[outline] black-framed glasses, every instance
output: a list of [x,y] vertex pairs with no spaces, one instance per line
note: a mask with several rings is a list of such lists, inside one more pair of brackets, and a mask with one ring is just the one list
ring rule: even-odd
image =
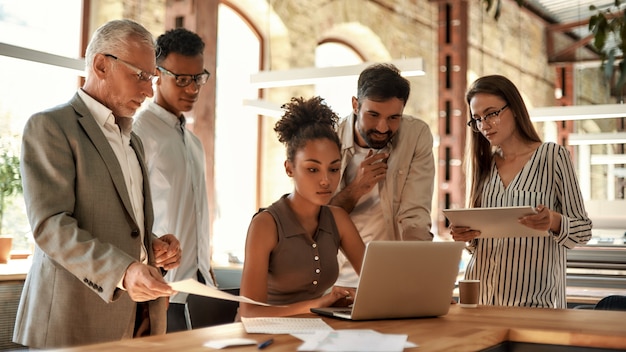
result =
[[121,59],[114,55],[110,54],[104,54],[104,56],[111,58],[117,61],[122,63],[132,70],[134,71],[134,72],[137,76],[138,80],[146,82],[150,82],[154,85],[158,79],[158,76],[153,74],[148,73],[133,65]]
[[201,86],[205,84],[210,76],[210,72],[208,72],[205,68],[202,73],[194,75],[184,74],[176,74],[160,66],[157,66],[157,69],[166,74],[171,76],[175,78],[175,82],[178,87],[185,87],[194,82],[195,82],[197,86]]
[[482,128],[483,123],[488,122],[493,125],[497,125],[500,123],[500,119],[499,114],[509,106],[508,103],[498,110],[488,113],[483,116],[482,117],[476,114],[472,115],[471,119],[467,122],[467,126],[472,128],[473,132],[480,132],[481,126]]

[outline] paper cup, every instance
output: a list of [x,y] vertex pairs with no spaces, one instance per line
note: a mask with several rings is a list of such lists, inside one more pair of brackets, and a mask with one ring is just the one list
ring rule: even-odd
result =
[[477,307],[479,299],[480,287],[480,280],[459,280],[459,303],[461,307],[468,308],[473,308]]

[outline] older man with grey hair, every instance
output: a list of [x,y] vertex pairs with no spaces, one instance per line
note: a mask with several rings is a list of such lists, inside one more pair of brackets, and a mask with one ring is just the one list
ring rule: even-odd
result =
[[69,102],[31,116],[23,131],[21,167],[26,208],[36,244],[31,267],[26,279],[15,324],[14,342],[33,348],[44,349],[82,345],[147,335],[165,333],[167,297],[175,293],[162,277],[162,271],[177,267],[180,261],[181,252],[178,240],[171,234],[158,238],[152,234],[153,212],[141,141],[131,130],[133,114],[147,97],[151,97],[156,68],[153,37],[142,25],[129,20],[113,20],[97,29],[88,46],[86,54],[86,83]]

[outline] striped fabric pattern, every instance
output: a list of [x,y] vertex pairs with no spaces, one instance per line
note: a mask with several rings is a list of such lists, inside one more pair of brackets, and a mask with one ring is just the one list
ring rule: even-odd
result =
[[468,248],[472,255],[465,274],[467,279],[481,279],[481,291],[480,304],[491,305],[556,308],[566,308],[566,260],[567,250],[590,241],[592,224],[586,213],[582,196],[569,151],[556,143],[543,143],[534,153],[528,162],[505,189],[493,161],[489,180],[484,184],[482,203],[482,207],[527,206],[537,206],[542,204],[552,210],[562,214],[560,231],[547,237],[532,237],[475,239],[469,243]]

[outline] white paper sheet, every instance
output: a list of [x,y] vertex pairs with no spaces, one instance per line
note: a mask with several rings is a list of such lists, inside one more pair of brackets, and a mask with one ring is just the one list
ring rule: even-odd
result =
[[258,344],[256,340],[241,338],[228,338],[230,339],[225,339],[213,340],[206,342],[203,346],[212,348],[217,349],[221,349],[236,346],[253,345]]
[[247,333],[281,334],[304,334],[311,333],[322,330],[325,331],[333,331],[332,327],[326,323],[320,318],[299,318],[277,317],[271,317],[249,318],[242,317],[241,319]]
[[305,341],[298,349],[298,351],[330,351],[334,352],[349,351],[372,352],[395,352],[393,351],[402,352],[406,348],[416,347],[416,345],[407,341],[407,335],[399,334],[383,334],[373,330],[363,329],[346,330],[324,331],[318,331],[310,335],[298,336]]
[[236,296],[213,287],[202,284],[193,279],[186,279],[168,284],[176,291],[194,294],[209,297],[233,301],[255,304],[265,306],[271,306],[268,304],[255,301],[244,296]]

